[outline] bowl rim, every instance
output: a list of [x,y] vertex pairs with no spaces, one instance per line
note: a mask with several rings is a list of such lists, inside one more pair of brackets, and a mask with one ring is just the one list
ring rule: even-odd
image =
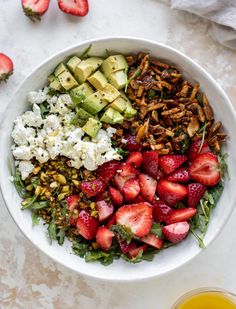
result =
[[[224,90],[209,73],[194,60],[180,51],[168,45],[152,40],[134,36],[106,36],[104,37],[92,38],[72,45],[55,53],[42,62],[27,75],[16,89],[9,99],[6,109],[4,111],[0,124],[0,128],[2,128],[7,120],[8,119],[4,119],[4,115],[9,109],[14,98],[18,93],[22,87],[31,77],[36,72],[47,63],[48,63],[61,54],[67,54],[69,51],[84,45],[84,46],[94,44],[98,42],[104,42],[113,40],[117,41],[121,40],[145,42],[149,44],[156,45],[156,47],[161,47],[170,51],[189,62],[191,65],[196,67],[214,86],[222,96],[225,103],[231,112],[236,124],[236,113],[228,96]],[[14,212],[8,207],[7,200],[3,191],[1,183],[2,183],[2,179],[0,176],[0,191],[5,205],[16,225],[27,239],[39,250],[54,261],[67,268],[68,269],[86,277],[97,280],[115,282],[139,282],[152,279],[163,276],[180,268],[187,264],[199,255],[203,250],[198,250],[195,255],[191,256],[181,264],[174,268],[162,272],[158,274],[140,276],[137,278],[113,278],[106,276],[101,277],[95,274],[87,273],[70,266],[62,260],[58,259],[57,256],[53,256],[44,250],[33,240],[30,237],[18,224],[17,219]],[[225,226],[234,210],[234,206],[236,203],[236,193],[232,200],[230,209],[225,219],[223,228],[218,230],[210,240],[207,245],[208,248],[217,238]]]

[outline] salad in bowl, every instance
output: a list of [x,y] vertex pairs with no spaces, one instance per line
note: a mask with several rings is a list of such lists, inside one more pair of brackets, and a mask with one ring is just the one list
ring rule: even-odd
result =
[[66,237],[71,243],[73,252],[89,262],[99,261],[104,265],[112,264],[113,260],[121,258],[130,263],[152,260],[157,253],[181,242],[190,234],[194,235],[200,247],[204,247],[203,237],[206,232],[211,216],[223,191],[225,175],[227,171],[226,158],[222,151],[222,144],[226,141],[227,135],[223,130],[221,121],[215,119],[213,110],[205,94],[200,91],[198,82],[193,83],[184,77],[178,66],[141,51],[134,54],[112,53],[108,51],[106,57],[93,56],[90,52],[90,46],[82,55],[74,54],[58,64],[49,76],[45,76],[45,84],[43,88],[30,91],[28,95],[29,109],[15,119],[12,133],[13,143],[11,149],[14,159],[11,178],[22,200],[21,206],[22,210],[31,212],[33,224],[37,225],[40,220],[45,223],[49,240],[62,246]]

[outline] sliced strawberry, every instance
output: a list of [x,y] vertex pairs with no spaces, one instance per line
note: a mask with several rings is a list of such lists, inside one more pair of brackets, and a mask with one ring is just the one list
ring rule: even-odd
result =
[[129,179],[125,184],[123,189],[124,193],[125,199],[127,202],[133,201],[139,194],[140,190],[139,182],[138,179]]
[[22,7],[26,16],[30,18],[33,22],[36,20],[40,20],[41,16],[47,11],[50,3],[50,0],[21,0]]
[[116,213],[116,220],[117,224],[120,224],[125,226],[130,229],[133,234],[138,237],[142,237],[146,235],[150,231],[152,224],[152,206],[148,203],[144,202],[144,203],[135,204],[122,206]]
[[153,201],[156,190],[157,185],[157,181],[150,176],[145,174],[140,174],[139,177],[139,182],[141,195],[149,202],[152,203]]
[[157,180],[164,178],[166,176],[163,170],[159,169],[158,171]]
[[137,176],[138,172],[131,164],[127,163],[121,163],[116,175],[114,179],[114,182],[117,187],[122,194],[123,192],[124,186],[126,182],[130,179],[134,178]]
[[111,226],[116,224],[116,217],[114,213],[110,218],[106,224],[107,228],[110,228]]
[[140,193],[133,201],[132,203],[135,204],[145,202],[145,200]]
[[104,191],[106,186],[104,182],[100,179],[94,179],[96,180],[86,181],[81,183],[81,190],[87,197],[91,197],[95,196]]
[[135,258],[139,253],[140,251],[145,252],[147,249],[147,245],[143,245],[138,247],[137,248],[131,249],[128,253],[131,258]]
[[142,241],[147,244],[152,246],[158,249],[161,249],[163,245],[163,240],[154,234],[152,233],[150,233],[140,239]]
[[151,151],[147,151],[143,152],[143,171],[150,176],[156,179],[158,175],[158,152],[155,150]]
[[135,167],[139,169],[141,166],[143,158],[143,156],[141,152],[131,152],[129,156],[126,161],[126,163],[128,163]]
[[136,142],[136,136],[127,134],[127,135],[124,136],[125,140],[127,141],[125,145],[124,146],[125,149],[132,152],[133,151],[141,152],[140,151],[142,150],[142,146]]
[[6,81],[11,74],[12,76],[13,70],[13,63],[11,59],[6,55],[2,53],[0,53],[0,82],[2,81]]
[[[127,181],[127,180],[131,179],[128,177],[123,177],[117,174],[114,178],[114,183],[120,192],[123,193],[123,191],[125,184]],[[130,178],[134,178],[135,177],[133,177]]]
[[218,160],[217,156],[212,153],[204,153],[196,157],[189,168],[189,172],[191,179],[195,180],[195,181],[207,186],[214,186],[220,181],[221,177]]
[[159,181],[157,187],[158,196],[162,198],[165,202],[171,206],[174,206],[179,202],[186,196],[188,191],[186,186],[185,186],[181,184],[170,182],[164,179],[163,179]]
[[155,222],[165,222],[172,211],[172,208],[166,204],[163,200],[157,200],[153,202],[153,218]]
[[189,231],[189,226],[188,222],[184,221],[185,222],[179,222],[164,226],[162,229],[162,232],[166,239],[173,243],[177,243],[183,240],[187,235]]
[[114,210],[114,206],[110,203],[107,202],[103,200],[96,202],[96,208],[98,212],[98,217],[100,222],[103,221],[104,221],[110,217],[113,214]]
[[127,242],[123,240],[119,234],[116,235],[117,239],[120,249],[123,254],[127,254],[130,251],[136,248],[137,247],[134,241],[132,241],[128,244]]
[[98,167],[97,171],[96,172],[97,176],[102,179],[105,183],[109,182],[115,175],[119,166],[120,166],[120,162],[116,160],[112,160],[112,161],[107,162]]
[[179,168],[171,173],[171,174],[168,175],[166,179],[169,181],[174,182],[182,182],[180,183],[188,182],[190,178],[189,174],[188,169],[181,167]]
[[79,215],[76,226],[79,233],[81,235],[86,239],[89,240],[91,240],[95,238],[96,234],[99,224],[98,220],[94,217],[91,216],[88,211],[84,210],[82,210],[79,214]]
[[88,0],[58,0],[58,5],[61,10],[65,13],[77,16],[86,16],[89,10],[89,5]]
[[192,142],[192,143],[189,148],[188,156],[190,161],[193,161],[199,154],[211,152],[211,151],[207,143],[205,142],[203,142],[200,153],[199,151],[201,144],[202,140],[201,138]]
[[79,211],[77,209],[73,209],[70,213],[69,216],[70,214],[70,224],[71,226],[75,226],[77,225],[77,221],[79,216]]
[[203,196],[206,190],[206,187],[203,185],[199,183],[192,183],[190,184],[189,184],[187,188],[188,188],[188,192],[187,201],[188,206],[192,208],[196,208],[200,200]]
[[95,202],[103,200],[108,200],[110,199],[110,195],[108,191],[106,190],[102,192],[101,192],[94,197],[94,200]]
[[183,209],[178,209],[172,210],[172,211],[168,217],[166,221],[167,224],[170,224],[178,222],[186,221],[192,218],[197,212],[196,208],[181,208]]
[[163,155],[159,157],[159,164],[162,169],[163,169],[166,174],[169,174],[175,170],[179,167],[186,161],[187,161],[187,156],[183,155]]
[[68,208],[71,212],[72,210],[79,207],[79,196],[77,195],[72,195],[68,197],[67,196],[66,200],[68,207]]
[[96,241],[99,246],[104,250],[106,251],[109,250],[112,244],[113,237],[115,236],[114,232],[110,231],[107,227],[103,226],[101,227],[99,227],[96,234]]
[[123,203],[123,199],[124,201],[123,195],[116,189],[110,186],[109,189],[109,193],[110,191],[111,198],[113,202],[116,206],[121,206]]

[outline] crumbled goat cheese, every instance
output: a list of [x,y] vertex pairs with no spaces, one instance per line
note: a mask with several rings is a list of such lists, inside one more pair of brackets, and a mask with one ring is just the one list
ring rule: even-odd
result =
[[29,161],[21,161],[19,164],[19,170],[21,174],[22,179],[25,180],[30,174],[31,173],[32,173],[34,169],[34,165]]
[[41,116],[41,112],[39,106],[37,104],[33,104],[33,111],[28,111],[23,114],[22,119],[23,123],[28,126],[31,127],[39,127],[43,124],[43,120]]
[[32,159],[34,155],[33,156],[32,148],[29,146],[20,146],[13,149],[13,153],[14,157],[18,160],[30,160]]
[[34,104],[40,104],[44,102],[49,98],[50,98],[47,94],[49,89],[46,86],[43,90],[35,91],[33,91],[29,92],[28,97],[28,99],[29,103]]
[[28,142],[30,138],[35,136],[35,130],[32,128],[28,127],[26,128],[23,123],[22,119],[18,117],[15,121],[14,123],[15,123],[14,129],[12,132],[12,137],[14,140],[15,144],[20,145],[18,146],[28,145]]

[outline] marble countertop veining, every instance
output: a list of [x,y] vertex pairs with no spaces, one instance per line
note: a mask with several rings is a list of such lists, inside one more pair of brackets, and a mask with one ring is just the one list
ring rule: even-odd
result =
[[[57,264],[36,249],[21,233],[9,215],[0,198],[0,309],[71,309],[75,308],[84,309],[155,309],[170,309],[171,304],[182,294],[191,289],[203,286],[218,286],[236,292],[236,269],[235,265],[236,255],[236,238],[232,237],[232,233],[235,229],[236,211],[232,216],[224,230],[213,244],[199,256],[183,267],[164,276],[149,281],[129,284],[125,284],[101,282],[83,277]],[[56,0],[52,1],[49,12],[42,18],[41,23],[31,23],[22,13],[19,1],[0,0],[0,50],[13,58],[15,65],[15,72],[7,84],[0,84],[0,117],[2,116],[12,94],[21,81],[38,65],[46,58],[52,55],[59,50],[86,39],[105,36],[126,35],[148,38],[175,47],[191,57],[206,69],[219,83],[226,91],[235,106],[236,88],[236,53],[217,44],[208,36],[207,31],[209,26],[208,22],[190,14],[172,10],[164,3],[157,0],[90,0],[91,11],[86,18],[76,18],[62,14],[57,8]]]

